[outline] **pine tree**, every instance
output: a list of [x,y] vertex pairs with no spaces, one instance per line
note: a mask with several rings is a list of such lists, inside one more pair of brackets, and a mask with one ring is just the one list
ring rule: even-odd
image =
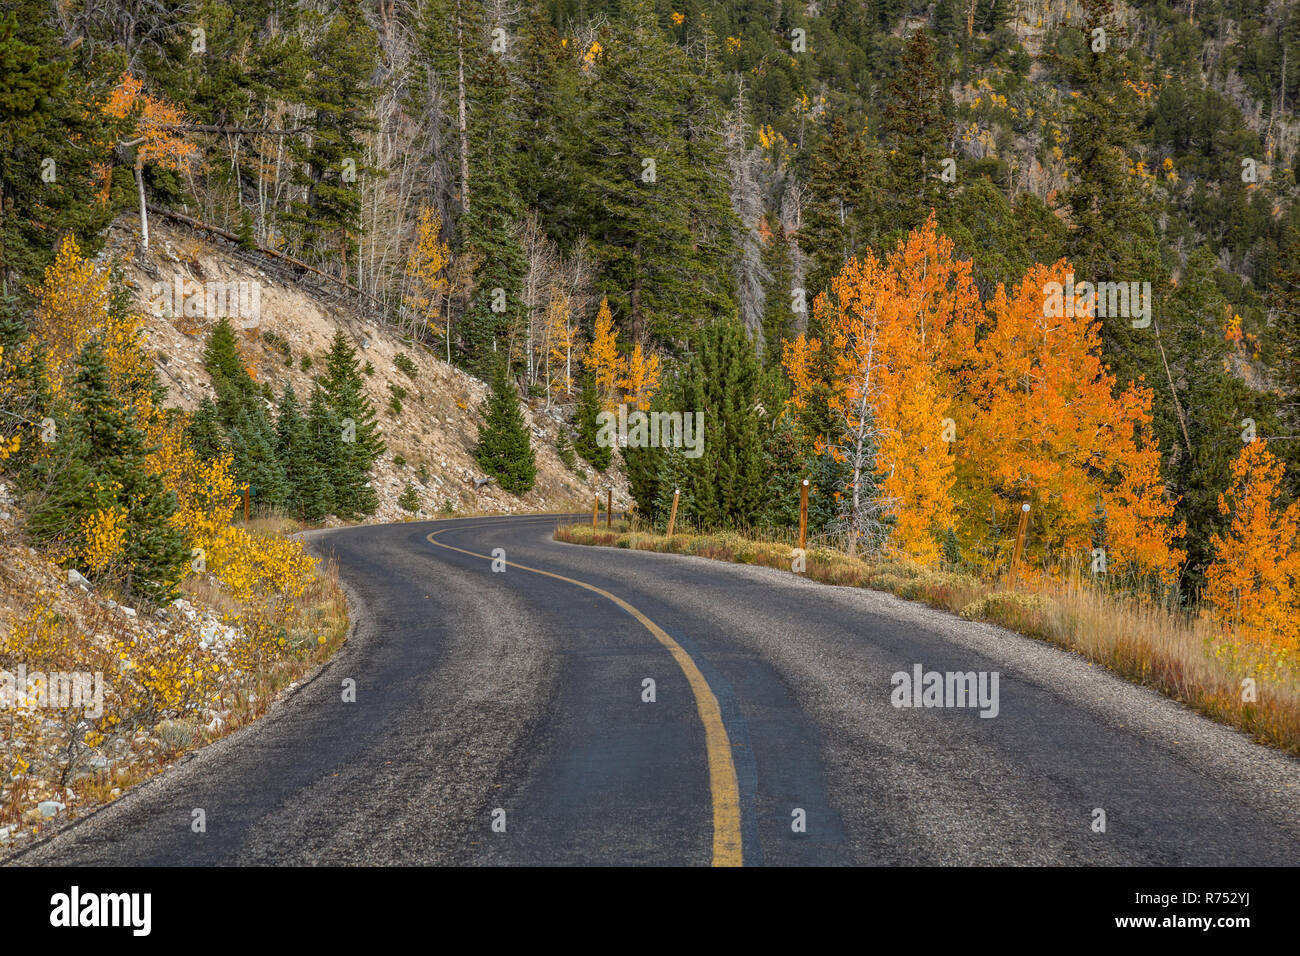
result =
[[256,419],[260,413],[264,417],[265,405],[261,390],[244,365],[239,352],[235,331],[227,318],[222,317],[210,332],[204,349],[204,367],[208,371],[217,397],[216,406],[218,419],[228,428],[232,428],[242,412]]
[[762,440],[762,420],[757,409],[760,378],[753,348],[737,318],[708,325],[698,335],[686,372],[678,377],[671,400],[684,416],[703,412],[702,447],[698,458],[685,458],[686,477],[681,488],[689,504],[684,512],[701,526],[714,526],[730,523],[752,523],[760,513],[765,483]]
[[735,310],[729,256],[734,255],[734,228],[719,132],[710,129],[698,91],[706,81],[686,53],[669,42],[658,26],[650,0],[625,0],[617,20],[590,53],[582,124],[588,134],[579,181],[581,215],[591,237],[591,250],[601,266],[599,289],[632,340],[671,343],[686,338],[694,328]]
[[[808,199],[804,214],[805,228],[801,233],[803,250],[815,263],[808,279],[807,302],[811,303],[817,293],[829,289],[830,281],[848,259],[858,254],[870,240],[876,238],[871,228],[878,218],[873,212],[875,194],[880,191],[873,160],[861,135],[850,136],[841,118],[837,117],[814,157],[807,188]],[[791,297],[783,296],[783,306],[788,311]]]
[[16,477],[20,487],[28,484],[36,477],[31,467],[39,457],[39,424],[52,399],[44,348],[27,348],[31,334],[20,310],[16,295],[0,293],[0,449],[7,450],[5,470]]
[[[650,459],[656,463],[653,485],[642,489],[642,494],[650,494],[651,507],[646,510],[647,517],[665,528],[670,515],[674,497],[678,498],[677,524],[675,530],[681,530],[688,521],[700,520],[700,510],[693,496],[696,485],[691,479],[691,462],[680,448],[670,447],[649,452],[658,452]],[[638,497],[638,510],[642,502]]]
[[419,511],[421,507],[421,502],[418,491],[410,481],[408,481],[402,493],[399,497],[397,503],[404,510],[408,512],[414,513]]
[[[64,563],[84,561],[118,569],[118,582],[125,591],[162,603],[173,598],[189,557],[183,534],[170,523],[176,509],[176,497],[147,466],[148,447],[145,434],[123,409],[111,389],[109,372],[102,346],[94,340],[81,351],[70,397],[70,411],[49,459],[42,466],[51,491],[31,516],[30,528],[37,539],[55,546]],[[97,540],[88,533],[90,527],[106,528],[111,532]],[[111,562],[104,552],[110,550],[119,556]]]
[[187,435],[190,445],[201,459],[219,459],[230,452],[229,436],[221,423],[217,408],[211,399],[205,396],[190,419],[187,429]]
[[222,443],[212,431],[211,411],[202,404],[190,426],[191,434],[200,438],[202,455],[215,457],[225,445],[232,456],[234,474],[238,483],[249,485],[251,505],[260,513],[267,514],[286,508],[289,485],[284,464],[277,454],[275,430],[267,412],[267,403],[262,390],[244,365],[239,353],[235,331],[227,319],[223,318],[213,328],[205,345],[204,364],[212,381],[217,397],[215,404],[211,403],[216,419],[225,429],[226,441]]
[[251,505],[258,513],[267,514],[283,510],[286,505],[288,486],[285,470],[276,453],[275,436],[264,416],[258,419],[242,408],[230,432],[231,448],[235,473],[239,481],[248,485]]
[[561,426],[558,433],[555,445],[557,456],[565,467],[571,472],[577,470],[577,461],[573,442],[569,435],[567,427]]
[[[1068,125],[1070,185],[1064,196],[1070,215],[1070,231],[1066,250],[1079,281],[1151,281],[1154,295],[1160,297],[1166,273],[1160,262],[1155,227],[1131,174],[1131,161],[1137,147],[1138,106],[1126,83],[1120,31],[1113,14],[1111,0],[1084,0],[1084,18],[1059,57],[1061,69],[1079,88]],[[1121,384],[1144,377],[1154,386],[1166,378],[1156,339],[1158,315],[1148,328],[1133,329],[1129,316],[1100,316],[1103,351]],[[1168,388],[1157,388],[1159,421],[1156,429],[1163,447],[1170,448],[1177,429],[1177,417]],[[1092,31],[1104,29],[1107,39],[1103,49],[1093,49]]]
[[581,457],[599,472],[603,472],[609,466],[612,456],[612,448],[600,446],[597,440],[599,428],[597,419],[602,409],[602,402],[593,375],[589,373],[583,378],[579,396],[578,406],[575,413],[576,423],[575,449]]
[[320,509],[327,514],[336,512],[336,498],[334,480],[339,461],[342,454],[341,424],[330,408],[323,391],[318,384],[313,390],[306,419],[306,439],[309,456],[319,476],[319,488],[313,491],[312,497],[319,502]]
[[77,62],[85,51],[75,53],[65,44],[62,32],[51,28],[50,6],[42,0],[9,0],[0,14],[0,168],[0,291],[23,297],[53,258],[54,237],[72,234],[89,256],[102,246],[102,233],[131,195],[128,176],[113,173],[108,156],[88,155],[88,144],[112,142],[113,122],[99,111],[87,108],[92,86]]
[[285,470],[287,486],[286,505],[301,519],[312,522],[320,520],[329,513],[332,495],[324,469],[313,457],[307,421],[300,412],[296,395],[291,385],[286,384],[280,400],[276,426],[276,453]]
[[547,21],[542,7],[533,8],[528,25],[516,45],[519,63],[516,71],[519,106],[517,157],[518,181],[523,208],[536,210],[546,233],[566,249],[580,234],[572,182],[576,180],[578,160],[585,145],[580,127],[570,121],[578,106],[579,73],[575,59],[556,29]]
[[762,521],[774,527],[794,527],[798,525],[801,482],[808,477],[802,449],[797,434],[788,416],[784,416],[765,434],[764,453],[766,480],[763,497]]
[[357,236],[360,230],[360,178],[373,171],[364,166],[362,135],[375,128],[372,112],[376,91],[368,82],[379,59],[377,37],[366,22],[359,0],[342,0],[336,13],[324,27],[311,52],[311,71],[301,89],[307,96],[312,136],[291,139],[291,148],[299,164],[294,168],[293,181],[305,191],[304,199],[295,201],[285,219],[299,225],[303,247],[317,253],[329,249],[338,256],[340,274],[346,279],[356,258]]
[[527,266],[516,232],[526,210],[520,198],[520,165],[522,152],[530,146],[519,139],[519,105],[505,55],[492,50],[494,28],[508,29],[509,25],[491,21],[480,0],[433,0],[426,9],[422,40],[439,89],[447,96],[454,129],[447,130],[448,139],[457,141],[460,162],[454,173],[462,214],[456,227],[456,253],[477,260],[473,294],[453,330],[458,340],[459,362],[476,375],[488,378],[511,329],[525,319],[522,285]]
[[953,155],[952,106],[947,84],[936,62],[936,51],[927,31],[920,28],[909,39],[900,68],[889,85],[884,122],[891,186],[887,193],[887,214],[894,229],[907,230],[923,224],[931,209],[942,206],[944,185],[939,178],[941,160]]
[[[780,366],[784,342],[794,337],[797,319],[801,318],[794,310],[794,296],[795,278],[789,241],[779,216],[769,215],[759,229],[763,237],[762,259],[766,272],[771,276],[764,305],[763,332],[765,345],[763,359],[765,366],[771,368]],[[805,289],[805,302],[812,301]]]
[[531,447],[530,434],[520,406],[516,390],[502,361],[494,376],[484,423],[480,426],[475,458],[485,472],[497,478],[502,489],[521,495],[532,489],[536,476],[535,456]]
[[344,333],[340,331],[335,334],[326,361],[326,369],[320,384],[327,404],[340,429],[340,443],[334,450],[335,457],[331,469],[334,511],[341,517],[352,517],[359,514],[372,514],[378,505],[377,494],[369,483],[369,473],[385,448],[379,434],[373,407],[364,393],[364,378],[355,350]]
[[810,483],[809,496],[809,534],[829,534],[843,531],[849,524],[851,498],[847,494],[852,481],[852,468],[847,459],[838,459],[829,446],[811,452],[804,463]]

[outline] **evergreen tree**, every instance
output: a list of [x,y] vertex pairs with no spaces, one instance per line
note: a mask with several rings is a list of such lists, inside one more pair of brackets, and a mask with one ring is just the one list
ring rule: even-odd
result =
[[849,502],[846,491],[852,479],[851,468],[846,461],[837,460],[829,447],[812,451],[806,460],[805,467],[810,481],[808,517],[809,534],[826,534],[838,531],[844,528],[849,509]]
[[[1122,51],[1118,47],[1122,35],[1113,15],[1111,0],[1084,0],[1084,22],[1064,38],[1058,60],[1062,71],[1080,87],[1081,95],[1075,98],[1068,128],[1070,185],[1065,194],[1071,226],[1066,250],[1079,281],[1149,281],[1158,296],[1165,285],[1154,226],[1129,169],[1137,140],[1137,104],[1127,85]],[[1156,340],[1156,320],[1147,328],[1133,329],[1129,316],[1101,316],[1101,331],[1104,354],[1121,385],[1144,376],[1156,389],[1160,419],[1156,431],[1166,449],[1175,437],[1175,419]],[[1105,29],[1107,40],[1104,49],[1093,49],[1092,30]]]
[[[700,526],[715,526],[727,523],[752,523],[760,513],[766,481],[763,457],[761,417],[758,408],[760,382],[757,359],[741,324],[734,318],[713,324],[700,331],[686,371],[674,382],[672,401],[685,417],[702,411],[704,424],[700,457],[685,459],[686,476],[682,485],[683,497],[690,501],[685,513]],[[661,478],[660,495],[665,488]]]
[[536,476],[535,456],[531,446],[529,430],[520,407],[518,395],[503,362],[498,365],[493,381],[484,423],[480,426],[475,458],[485,472],[497,478],[502,489],[521,495],[532,489]]
[[[779,216],[768,216],[768,228],[762,251],[763,266],[771,277],[764,304],[763,330],[765,345],[763,356],[765,367],[780,368],[784,341],[797,335],[796,319],[800,316],[793,310],[795,280],[789,240],[784,233],[784,228]],[[805,304],[810,307],[812,299],[805,289]]]
[[229,436],[221,423],[217,408],[211,399],[205,396],[200,402],[199,406],[191,417],[186,430],[190,446],[201,459],[219,459],[230,453]]
[[597,287],[634,341],[680,342],[696,327],[735,311],[729,256],[734,255],[734,229],[719,132],[707,128],[699,90],[704,81],[685,52],[668,41],[658,26],[650,0],[625,0],[617,21],[599,41],[600,47],[586,76],[587,110],[581,117],[588,141],[579,183],[583,220],[590,234],[592,252],[602,268]]
[[334,479],[342,451],[342,426],[330,407],[322,389],[317,385],[313,390],[306,419],[306,445],[310,459],[316,466],[316,471],[319,475],[319,490],[313,490],[313,498],[317,499],[321,510],[327,514],[336,512]]
[[[101,111],[86,106],[92,94],[102,92],[102,80],[89,81],[84,49],[75,52],[64,43],[62,33],[52,28],[49,5],[42,0],[7,0],[0,9],[0,292],[23,297],[53,258],[54,238],[72,232],[86,255],[97,253],[103,241],[101,234],[130,197],[128,178],[107,165],[97,168],[87,157],[88,144],[112,142],[114,130]],[[100,194],[107,187],[107,202]]]
[[307,421],[300,412],[296,395],[291,385],[286,384],[281,396],[276,423],[276,452],[285,469],[287,485],[286,504],[300,519],[312,522],[319,521],[329,513],[332,495],[325,470],[313,455]]
[[264,416],[259,420],[242,408],[230,432],[231,449],[235,474],[241,482],[248,484],[251,506],[259,513],[265,514],[284,510],[287,502],[288,485],[285,469],[276,454],[275,437]]
[[[508,65],[516,54],[493,51],[493,28],[508,30],[511,24],[492,22],[480,0],[433,0],[426,7],[421,40],[438,87],[448,104],[446,139],[457,144],[458,162],[453,166],[452,179],[457,185],[456,203],[461,212],[454,236],[456,252],[477,262],[473,294],[454,327],[459,340],[459,362],[479,377],[489,377],[510,332],[525,319],[521,285],[527,269],[517,232],[525,210],[521,197],[521,167],[533,173],[542,157],[528,157],[535,144],[520,138],[520,102]],[[544,77],[520,77],[525,108],[546,113],[548,98]],[[545,52],[524,44],[532,64],[544,69]],[[507,35],[507,45],[522,42]]]
[[534,7],[528,26],[518,41],[517,81],[519,108],[516,167],[522,208],[536,210],[546,234],[567,249],[581,233],[573,188],[585,139],[572,119],[578,104],[579,73],[574,57],[555,27],[546,21],[542,7]]
[[236,334],[228,319],[222,317],[209,333],[204,352],[204,367],[208,371],[217,397],[216,404],[217,418],[228,428],[232,428],[242,412],[255,419],[259,416],[265,418],[265,403],[261,390],[244,365],[238,349]]
[[[674,531],[681,531],[688,522],[700,520],[700,510],[693,496],[696,485],[691,480],[691,462],[680,448],[649,449],[656,453],[652,459],[656,465],[653,485],[641,488],[641,493],[650,495],[650,507],[646,512],[649,519],[666,529],[675,495],[678,499],[677,523]],[[639,510],[642,499],[637,498]],[[639,449],[643,454],[647,449]]]
[[565,467],[572,472],[577,470],[577,462],[573,442],[569,435],[567,427],[561,426],[558,433],[555,445],[557,456]]
[[118,565],[122,590],[159,602],[171,601],[190,557],[183,534],[170,523],[176,509],[176,497],[147,466],[148,447],[145,434],[122,407],[110,388],[108,368],[101,343],[92,340],[79,354],[68,416],[50,455],[41,466],[50,491],[33,513],[29,526],[37,539],[54,545],[72,560],[98,547],[86,538],[85,521],[92,515],[112,512],[122,516],[121,556]]
[[40,347],[26,349],[30,334],[18,305],[18,297],[0,292],[0,420],[0,446],[17,440],[20,447],[5,460],[5,469],[15,475],[20,487],[28,485],[36,476],[32,467],[40,457],[40,422],[51,405],[51,395],[44,349]]
[[336,14],[324,26],[311,51],[311,69],[302,87],[311,116],[311,137],[295,137],[289,142],[298,164],[294,168],[293,181],[306,192],[303,198],[294,202],[285,220],[298,224],[304,249],[337,252],[342,276],[347,279],[351,263],[356,261],[357,237],[360,230],[360,180],[363,175],[377,171],[364,167],[362,135],[375,129],[372,113],[376,90],[368,83],[378,61],[377,36],[366,22],[359,0],[341,0]]
[[330,469],[334,511],[341,517],[349,518],[359,514],[372,514],[378,505],[377,495],[369,483],[369,473],[385,448],[379,434],[373,407],[364,393],[364,378],[355,350],[344,333],[340,331],[335,334],[326,361],[326,369],[320,384],[327,405],[339,427],[339,443],[333,450],[335,456]]
[[612,448],[600,446],[597,439],[599,429],[597,420],[601,410],[601,402],[594,378],[591,373],[587,373],[582,380],[576,412],[576,431],[575,448],[579,455],[599,472],[603,472],[609,466],[612,456]]
[[421,503],[418,491],[409,480],[405,486],[403,492],[399,497],[397,502],[399,506],[408,512],[414,513],[420,511]]
[[764,506],[761,519],[773,527],[797,527],[799,520],[801,483],[808,475],[798,435],[788,417],[784,416],[765,434],[764,451],[766,482],[763,496]]
[[[880,217],[875,208],[875,196],[881,191],[874,160],[860,134],[850,136],[841,118],[837,117],[814,157],[808,183],[808,197],[805,213],[806,230],[802,248],[814,264],[808,278],[807,302],[809,306],[817,293],[829,289],[830,282],[848,259],[863,252],[867,243],[875,240]],[[785,306],[789,307],[789,297],[785,296]]]
[[[239,354],[235,331],[227,319],[223,318],[214,326],[205,345],[204,362],[217,396],[215,404],[204,400],[190,426],[190,432],[201,443],[195,446],[201,455],[216,457],[226,445],[233,459],[233,472],[238,483],[249,485],[251,505],[260,513],[268,514],[286,507],[289,485],[284,464],[278,456],[275,430],[267,413],[267,403],[262,390],[244,365]],[[221,442],[212,427],[212,415],[226,431],[226,442]]]
[[947,83],[937,63],[934,45],[927,31],[920,28],[909,39],[900,68],[889,85],[884,122],[891,186],[887,193],[887,213],[894,228],[904,232],[923,223],[932,209],[942,206],[946,187],[940,178],[942,159],[954,156],[952,106]]

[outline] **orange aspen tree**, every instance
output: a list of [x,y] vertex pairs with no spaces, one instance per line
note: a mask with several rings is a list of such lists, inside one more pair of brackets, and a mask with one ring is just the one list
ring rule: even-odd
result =
[[608,410],[615,406],[616,390],[625,373],[625,362],[619,354],[617,344],[617,334],[607,300],[602,299],[595,322],[592,341],[589,345],[584,362],[586,368],[594,374],[597,388],[601,396],[603,406]]
[[1300,501],[1284,507],[1278,501],[1284,470],[1283,464],[1267,450],[1264,440],[1245,444],[1232,465],[1232,485],[1218,499],[1219,512],[1232,520],[1224,535],[1214,534],[1210,540],[1216,557],[1206,573],[1206,596],[1215,618],[1243,637],[1290,651],[1300,650]]
[[941,535],[953,528],[955,521],[955,460],[950,448],[961,436],[955,433],[953,408],[961,396],[956,371],[971,355],[980,305],[969,262],[956,260],[953,243],[938,233],[933,214],[923,226],[909,234],[887,258],[879,286],[879,303],[888,321],[890,350],[879,410],[880,419],[887,426],[878,459],[883,493],[894,503],[894,545],[925,564],[936,564],[941,555]]
[[649,411],[652,398],[659,385],[660,363],[659,357],[652,353],[647,355],[643,353],[642,345],[637,343],[632,354],[627,360],[624,375],[619,383],[625,394],[625,402],[642,411]]
[[[1104,548],[1104,568],[1156,575],[1168,585],[1186,554],[1171,544],[1184,530],[1169,524],[1175,503],[1167,497],[1159,473],[1159,451],[1151,432],[1152,390],[1134,383],[1117,395],[1115,380],[1102,363],[1098,321],[1086,309],[1060,318],[1044,316],[1045,291],[1051,282],[1064,282],[1071,266],[1063,260],[1050,267],[1036,265],[1011,293],[1001,286],[987,307],[988,327],[963,375],[969,403],[963,406],[957,470],[962,488],[965,539],[976,548],[995,527],[1008,528],[1022,501],[1030,502],[1034,528],[1025,554],[1044,564],[1085,553],[1098,566],[1094,549]],[[998,548],[984,552],[988,560],[1003,561],[1012,541],[1005,532]]]
[[[842,425],[841,434],[823,437],[854,473],[847,491],[862,534],[877,520],[871,514],[882,505],[892,521],[891,546],[931,565],[940,557],[940,535],[954,525],[954,461],[944,436],[957,386],[956,369],[969,358],[980,306],[968,263],[955,260],[952,243],[938,234],[933,218],[912,233],[883,261],[870,253],[865,260],[852,259],[832,282],[830,294],[818,297],[813,309],[830,349],[832,369],[828,405]],[[786,350],[785,363],[794,386],[791,402],[799,409],[810,399],[809,390],[821,386],[814,370],[820,342],[801,338]],[[864,468],[871,468],[881,487],[874,503],[863,498]]]
[[187,168],[199,158],[199,148],[177,132],[185,120],[184,113],[179,107],[144,93],[142,82],[128,72],[123,75],[104,107],[105,113],[118,120],[130,120],[130,128],[125,139],[117,144],[123,147],[136,147],[134,170],[139,197],[142,247],[147,249],[149,244],[147,209],[143,176],[144,165],[152,164],[164,169],[177,170]]

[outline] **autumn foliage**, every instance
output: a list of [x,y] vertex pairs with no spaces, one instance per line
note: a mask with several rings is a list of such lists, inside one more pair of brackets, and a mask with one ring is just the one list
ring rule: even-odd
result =
[[887,547],[931,566],[939,561],[945,542],[954,543],[967,560],[991,569],[1006,561],[1022,502],[1031,504],[1030,563],[1047,570],[1104,549],[1109,572],[1171,583],[1185,555],[1172,544],[1183,530],[1171,524],[1174,503],[1165,493],[1151,427],[1151,392],[1140,384],[1120,388],[1101,363],[1096,320],[1086,314],[1060,319],[1043,317],[1043,284],[1065,277],[1069,263],[1034,267],[1015,289],[998,288],[990,302],[981,303],[968,262],[959,261],[932,219],[883,259],[850,260],[814,306],[814,320],[825,338],[801,336],[786,347],[785,364],[794,386],[790,405],[803,414],[820,400],[828,407],[829,433],[815,436],[855,471],[858,449],[869,431],[878,497],[894,520]]
[[1207,571],[1205,597],[1216,619],[1247,641],[1270,643],[1278,649],[1293,654],[1300,646],[1300,501],[1284,506],[1279,500],[1284,467],[1261,440],[1245,444],[1232,465],[1232,486],[1217,499],[1220,513],[1231,521],[1225,533],[1211,536],[1216,558]]
[[659,385],[660,365],[658,356],[645,351],[640,343],[636,344],[630,356],[625,357],[620,354],[617,339],[618,335],[607,300],[602,300],[597,313],[592,339],[586,351],[583,364],[593,376],[605,410],[613,410],[620,400],[643,411],[649,409],[651,400]]
[[[149,381],[153,370],[142,344],[143,316],[129,308],[110,308],[108,272],[83,257],[74,239],[67,237],[39,287],[34,332],[22,346],[27,353],[40,349],[51,393],[56,402],[64,395],[83,347],[93,340],[102,348],[116,405],[127,413],[125,418],[144,433],[148,450],[145,467],[174,495],[176,506],[168,523],[183,534],[194,559],[188,573],[213,579],[239,600],[291,601],[303,592],[314,574],[314,564],[298,544],[270,535],[256,535],[232,524],[239,498],[229,457],[210,460],[199,457],[186,435],[187,416],[161,406],[157,390],[141,386]],[[77,528],[60,549],[59,559],[93,577],[104,576],[121,561],[124,541],[123,515],[111,506],[81,516]],[[36,453],[48,454],[54,445],[37,443]]]

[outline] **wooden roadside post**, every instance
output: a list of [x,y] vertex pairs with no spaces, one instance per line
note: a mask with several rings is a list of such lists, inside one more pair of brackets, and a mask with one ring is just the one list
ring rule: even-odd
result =
[[246,524],[250,521],[250,497],[249,484],[244,485],[243,494],[244,518]]
[[598,494],[594,496],[592,519],[592,527],[594,531],[598,526],[599,496]]
[[1018,567],[1022,554],[1030,507],[1029,502],[1022,503],[1020,516],[1008,579],[1008,590],[1013,589],[1018,575]]
[[612,528],[612,488],[607,491],[607,521],[606,526],[608,530]]
[[799,550],[804,550],[806,545],[807,520],[808,506],[809,484],[808,479],[803,479],[801,486],[800,515],[799,546]]
[[673,533],[680,494],[680,489],[675,489],[674,495],[667,527],[666,537],[671,537]]

